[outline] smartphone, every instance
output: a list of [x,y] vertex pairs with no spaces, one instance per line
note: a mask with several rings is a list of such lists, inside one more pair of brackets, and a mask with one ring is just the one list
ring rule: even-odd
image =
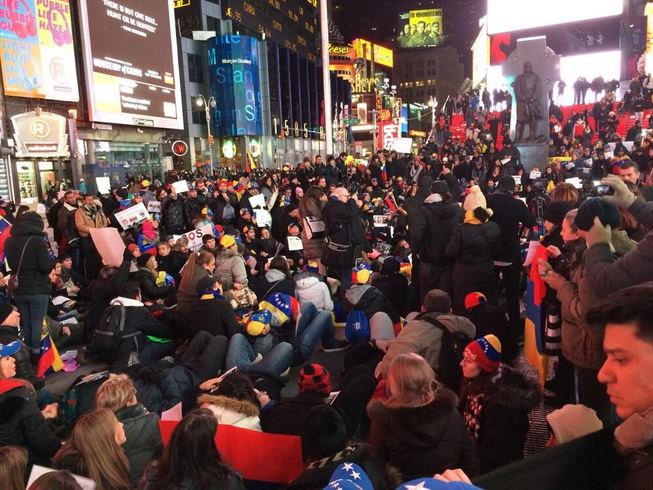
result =
[[600,196],[612,195],[614,194],[614,190],[611,186],[607,185],[598,185],[597,187],[596,185],[597,195]]

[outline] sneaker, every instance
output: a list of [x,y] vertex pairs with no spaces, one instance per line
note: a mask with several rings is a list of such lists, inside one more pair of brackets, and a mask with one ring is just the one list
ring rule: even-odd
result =
[[127,363],[127,367],[132,367],[140,364],[140,361],[136,353],[132,352],[131,352]]
[[289,377],[290,371],[290,365],[284,372],[280,374],[280,378],[285,379],[287,379]]
[[164,361],[169,363],[173,365],[175,364],[175,360],[173,356],[166,356],[162,358],[161,361]]
[[255,359],[251,362],[254,364],[259,362],[263,359],[263,355],[261,353],[257,353]]
[[347,350],[351,345],[345,340],[341,340],[335,339],[330,343],[322,346],[322,352],[337,352]]

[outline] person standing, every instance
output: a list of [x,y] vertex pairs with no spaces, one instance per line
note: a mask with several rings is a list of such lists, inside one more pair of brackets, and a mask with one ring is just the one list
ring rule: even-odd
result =
[[103,211],[101,204],[95,200],[94,195],[86,194],[83,198],[82,206],[75,211],[75,224],[79,233],[80,237],[81,254],[80,258],[82,266],[80,272],[84,273],[86,279],[94,278],[99,270],[100,262],[94,247],[90,233],[91,228],[103,228],[108,226],[108,220]]
[[5,245],[7,263],[17,278],[18,285],[14,292],[14,300],[19,309],[21,317],[21,328],[25,337],[25,343],[29,347],[33,362],[39,358],[42,323],[46,314],[51,290],[51,283],[49,275],[54,265],[54,261],[50,257],[45,240],[43,219],[35,212],[30,211],[21,215],[15,221]]

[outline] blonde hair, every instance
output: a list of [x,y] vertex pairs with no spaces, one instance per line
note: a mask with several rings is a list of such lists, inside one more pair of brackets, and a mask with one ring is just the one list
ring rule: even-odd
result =
[[13,446],[4,446],[0,448],[0,480],[5,490],[24,490],[25,487],[23,479],[28,459],[27,452],[24,448]]
[[95,398],[95,407],[98,409],[105,408],[115,412],[122,408],[126,407],[131,400],[136,396],[136,389],[131,379],[126,374],[112,374],[105,382],[101,384],[96,393]]
[[98,409],[81,417],[74,426],[72,433],[67,442],[53,457],[53,461],[57,466],[68,456],[73,456],[76,463],[75,467],[71,469],[73,473],[90,478],[95,482],[98,490],[130,490],[129,464],[126,455],[115,439],[116,426],[119,422],[114,413],[108,409]]
[[395,357],[390,364],[387,375],[387,383],[391,393],[385,403],[390,406],[401,407],[417,407],[425,405],[432,401],[439,386],[435,378],[435,374],[432,368],[423,357],[414,353],[407,353]]

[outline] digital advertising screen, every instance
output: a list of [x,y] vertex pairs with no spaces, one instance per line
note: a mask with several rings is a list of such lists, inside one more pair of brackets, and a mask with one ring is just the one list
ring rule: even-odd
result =
[[80,0],[80,20],[82,31],[90,121],[174,129],[183,129],[183,122],[177,49],[174,23],[173,4],[168,0]]
[[443,34],[442,9],[423,9],[421,10],[413,10],[399,14],[398,18],[396,35],[397,47],[404,49],[412,49],[436,47],[442,44],[444,39]]
[[78,102],[79,97],[69,0],[9,0],[0,2],[0,51],[4,91],[4,95],[43,99]]
[[620,15],[623,10],[623,0],[549,0],[545,1],[539,0],[488,0],[488,34],[493,34],[517,31],[538,27],[569,23]]
[[242,25],[254,32],[264,33],[266,38],[291,50],[312,61],[317,61],[317,38],[319,31],[317,20],[318,14],[318,0],[223,0],[222,5],[225,19],[231,19],[236,25],[233,32],[238,31],[237,24]]

